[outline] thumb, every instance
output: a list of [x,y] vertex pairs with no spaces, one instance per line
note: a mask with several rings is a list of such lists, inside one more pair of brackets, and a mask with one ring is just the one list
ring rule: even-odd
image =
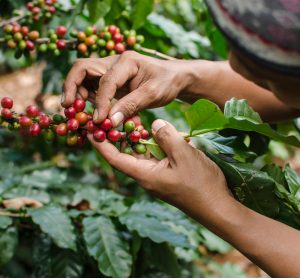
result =
[[170,160],[171,161],[175,162],[181,159],[184,154],[186,149],[188,146],[188,144],[180,134],[175,128],[174,126],[163,120],[159,119],[155,121],[154,121],[152,125],[152,132],[154,137],[156,141],[166,154]]
[[136,114],[148,106],[149,101],[146,97],[141,91],[141,89],[136,89],[116,102],[112,108],[109,114],[109,118],[112,120],[113,124],[115,127],[121,124],[125,119],[130,117]]

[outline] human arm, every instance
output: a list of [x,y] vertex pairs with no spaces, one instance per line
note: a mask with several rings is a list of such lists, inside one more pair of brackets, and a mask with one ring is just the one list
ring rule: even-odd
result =
[[292,228],[263,216],[245,207],[234,199],[229,192],[224,176],[216,164],[206,157],[203,152],[192,147],[184,141],[181,135],[176,131],[174,127],[164,121],[158,120],[153,123],[153,134],[156,140],[165,152],[168,157],[161,161],[138,158],[119,152],[115,146],[106,141],[97,144],[89,134],[90,139],[94,146],[113,166],[136,179],[144,188],[159,198],[172,204],[182,210],[212,231],[229,242],[273,277],[297,277],[300,269],[297,259],[300,254],[300,232]]
[[[144,109],[164,106],[176,98],[191,102],[201,98],[206,98],[212,100],[222,107],[227,99],[234,97],[247,99],[252,107],[267,121],[276,121],[294,117],[298,114],[297,110],[291,109],[278,100],[271,92],[262,88],[247,80],[232,70],[227,62],[214,62],[202,60],[188,61],[184,60],[164,61],[139,54],[130,50],[121,55],[99,59],[79,59],[69,73],[65,82],[64,91],[63,106],[70,106],[78,93],[85,99],[89,97],[96,104],[96,108],[94,117],[96,122],[100,122],[108,116],[112,119],[115,126],[119,124],[126,118]],[[119,99],[112,107],[111,100],[115,97]]]

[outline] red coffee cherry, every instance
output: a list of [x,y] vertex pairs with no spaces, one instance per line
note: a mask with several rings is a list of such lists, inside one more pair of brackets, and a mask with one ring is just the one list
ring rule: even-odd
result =
[[66,27],[61,25],[62,26],[58,26],[55,31],[57,35],[57,36],[62,37],[67,33],[67,29]]
[[35,123],[34,123],[30,126],[29,130],[30,134],[35,137],[40,135],[41,133],[41,128],[39,124]]
[[141,124],[136,124],[136,128],[135,129],[136,131],[140,131],[144,130],[144,126]]
[[116,52],[120,54],[124,52],[126,49],[125,50],[125,45],[122,43],[117,43],[115,46],[115,48]]
[[86,125],[87,130],[89,133],[93,133],[97,130],[97,126],[95,124],[92,120],[89,120]]
[[121,139],[122,135],[120,132],[121,131],[116,130],[112,129],[114,130],[110,130],[107,135],[108,139],[112,142],[117,142]]
[[134,143],[139,142],[140,138],[141,140],[141,136],[140,132],[136,131],[134,131],[130,133],[129,136],[129,140]]
[[133,36],[129,36],[127,39],[127,43],[129,46],[133,46],[136,42],[136,38]]
[[65,136],[68,132],[67,124],[66,123],[62,123],[58,125],[55,130],[56,134],[60,136]]
[[145,129],[144,129],[140,131],[141,137],[143,139],[147,139],[149,136],[149,132]]
[[75,115],[75,119],[78,120],[78,121],[81,125],[85,125],[88,121],[88,115],[84,112],[80,112]]
[[6,108],[2,108],[1,112],[1,116],[5,119],[11,119],[12,117],[12,111],[10,109]]
[[12,33],[16,33],[21,31],[21,26],[17,24],[13,25],[13,28]]
[[58,40],[56,43],[56,45],[59,50],[63,50],[66,49],[67,45],[65,41],[61,40]]
[[19,123],[21,127],[30,127],[32,123],[32,122],[31,118],[30,118],[26,116],[21,116],[19,119]]
[[39,110],[36,106],[32,105],[30,105],[26,108],[26,112],[27,116],[32,117],[37,117],[39,114]]
[[116,34],[118,30],[117,26],[113,25],[109,25],[111,26],[108,26],[108,32],[110,32],[112,36]]
[[106,49],[109,50],[113,50],[115,47],[115,42],[111,40],[109,40],[106,44]]
[[22,26],[21,28],[21,32],[23,36],[27,36],[29,32],[29,28],[26,26]]
[[98,142],[102,142],[106,139],[106,135],[105,131],[104,131],[100,129],[96,129],[98,130],[94,131],[93,136],[94,140]]
[[81,135],[78,135],[77,140],[77,145],[79,146],[83,146],[85,142],[85,138]]
[[103,131],[107,131],[111,129],[113,125],[110,119],[105,119],[100,125],[100,129],[105,130]]
[[26,42],[26,46],[27,50],[31,51],[34,50],[35,46],[33,42],[28,40]]
[[33,11],[31,10],[35,7],[34,6],[32,2],[28,2],[26,5],[26,6],[29,11]]
[[2,98],[1,102],[1,106],[4,108],[6,108],[11,109],[13,106],[13,101],[12,99],[8,97],[3,97],[5,98]]
[[65,115],[68,119],[75,118],[76,113],[76,109],[72,106],[69,106],[71,107],[65,109],[64,112]]
[[74,119],[69,119],[67,123],[67,126],[68,130],[73,131],[75,131],[79,128],[80,124],[78,121],[79,120],[77,120],[73,118]]
[[39,115],[39,124],[41,128],[48,128],[50,126],[51,122],[51,121],[50,117],[49,117],[45,115],[41,115],[40,117]]
[[85,41],[86,37],[86,35],[83,31],[79,31],[77,34],[77,37],[79,41]]
[[84,43],[80,43],[77,47],[77,49],[80,53],[85,54],[87,52],[88,48],[86,44]]
[[95,44],[95,40],[93,36],[90,36],[85,39],[85,43],[87,46],[91,46]]
[[113,39],[116,44],[122,42],[123,40],[123,35],[118,33],[114,35],[113,38]]
[[75,108],[76,112],[81,112],[85,109],[85,105],[86,105],[84,100],[78,98],[76,99],[75,100],[72,106]]
[[40,13],[41,9],[40,11],[40,8],[35,6],[36,7],[33,7],[31,11],[32,11],[32,14],[36,14],[35,15]]

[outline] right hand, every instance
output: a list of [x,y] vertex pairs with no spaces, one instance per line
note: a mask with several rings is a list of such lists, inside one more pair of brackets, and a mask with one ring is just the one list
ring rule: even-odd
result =
[[[177,97],[180,92],[186,88],[188,80],[184,74],[184,68],[187,68],[185,61],[176,60],[172,61],[166,61],[153,58],[139,54],[133,51],[127,51],[120,55],[108,57],[101,59],[89,58],[91,59],[79,59],[73,66],[66,79],[64,86],[64,95],[62,99],[62,105],[66,107],[72,104],[78,94],[84,99],[89,99],[95,103],[94,122],[99,123],[108,117],[112,120],[114,126],[118,126],[124,120],[142,110],[148,108],[153,108],[163,106],[169,103]],[[120,99],[111,107],[111,102],[113,98]]]

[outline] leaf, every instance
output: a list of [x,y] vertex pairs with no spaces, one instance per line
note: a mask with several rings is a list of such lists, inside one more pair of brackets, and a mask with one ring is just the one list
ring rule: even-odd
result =
[[0,231],[0,266],[1,266],[7,263],[14,256],[16,245],[17,247],[18,239],[18,235],[17,231],[14,226],[9,228],[3,231]]
[[130,231],[135,231],[143,238],[149,238],[156,243],[160,243],[167,242],[174,246],[185,247],[189,248],[191,246],[186,235],[175,231],[168,225],[168,221],[172,222],[175,220],[179,222],[183,221],[181,217],[175,213],[164,207],[158,204],[149,202],[141,202],[139,203],[135,203],[127,212],[122,215],[119,219],[121,223],[127,226]]
[[75,240],[76,240],[74,232],[74,228],[72,224],[70,219],[62,208],[55,205],[50,205],[42,208],[36,209],[31,209],[27,211],[31,215],[33,222],[40,226],[41,230],[50,236],[57,245],[62,248],[67,248],[71,249],[75,251],[76,249],[76,244]]
[[87,3],[87,7],[88,9],[91,22],[94,23],[100,18],[102,18],[110,11],[111,5],[112,0],[88,0]]
[[105,275],[110,277],[117,278],[125,278],[130,276],[132,264],[132,260],[131,256],[128,251],[129,250],[128,246],[125,241],[120,238],[115,227],[109,217],[103,216],[97,217],[88,217],[83,220],[84,231],[83,233],[89,255],[93,257],[97,261],[99,270]]
[[[296,172],[288,165],[286,165],[284,169],[284,175],[288,185],[289,189],[292,194],[292,195],[296,195],[299,190],[300,186],[300,178],[297,172]],[[300,202],[300,195],[298,198]]]
[[200,230],[202,235],[205,239],[203,243],[208,249],[209,251],[214,252],[222,253],[226,253],[232,250],[233,249],[231,245],[213,233],[208,230],[204,228]]
[[13,223],[11,222],[13,222],[11,218],[7,216],[2,216],[1,214],[0,219],[0,230],[3,229],[3,230],[5,229]]
[[153,0],[133,0],[132,6],[133,8],[132,9],[131,18],[133,19],[133,23],[132,27],[133,29],[137,29],[141,27],[145,22],[147,17],[152,11],[154,4]]
[[140,143],[145,144],[147,148],[147,149],[156,159],[161,160],[166,157],[165,153],[163,151],[157,143],[154,138],[150,138],[149,140],[140,140]]

